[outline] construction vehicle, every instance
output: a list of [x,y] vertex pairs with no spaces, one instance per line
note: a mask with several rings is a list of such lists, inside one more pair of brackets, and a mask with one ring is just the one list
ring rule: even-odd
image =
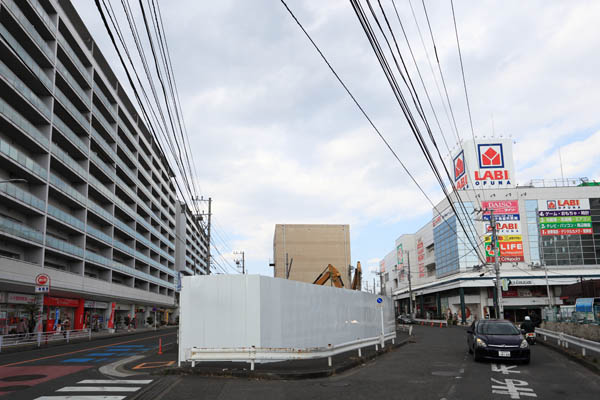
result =
[[342,280],[341,275],[337,269],[333,265],[329,264],[319,276],[315,280],[312,284],[323,285],[329,280],[331,280],[331,285],[340,288],[345,287]]
[[358,261],[357,264],[355,271],[354,276],[351,283],[351,289],[354,290],[361,290],[362,272],[360,261]]
[[[329,264],[321,274],[317,277],[313,283],[319,285],[325,285],[329,280],[331,283],[331,285],[340,288],[344,287],[340,272],[333,265]],[[361,290],[361,285],[362,271],[361,266],[359,261],[355,270],[354,276],[351,282],[351,290]]]

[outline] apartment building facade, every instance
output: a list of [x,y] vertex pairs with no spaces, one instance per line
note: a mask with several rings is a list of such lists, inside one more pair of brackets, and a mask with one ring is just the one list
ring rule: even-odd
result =
[[[130,316],[139,326],[152,311],[167,314],[175,309],[178,271],[187,272],[185,262],[176,267],[177,221],[177,201],[172,172],[162,152],[71,3],[63,0],[0,0],[0,225],[0,330],[8,333],[20,317],[29,318],[30,305],[43,303],[45,327],[50,329],[54,320],[69,317],[77,329],[98,321],[104,326],[113,311],[117,320]],[[49,293],[35,296],[35,277],[44,273],[50,280]],[[203,251],[199,231],[189,227],[191,242],[196,242],[198,254]],[[203,274],[209,272],[199,259],[197,266]]]

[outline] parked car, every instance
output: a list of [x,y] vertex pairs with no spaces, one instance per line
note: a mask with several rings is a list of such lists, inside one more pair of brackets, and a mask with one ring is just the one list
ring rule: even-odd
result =
[[397,318],[398,323],[403,324],[414,324],[415,322],[413,318],[409,315],[399,315]]
[[468,351],[472,354],[475,361],[479,361],[484,359],[504,361],[509,360],[522,362],[526,364],[530,362],[530,348],[528,343],[521,331],[514,324],[509,321],[503,320],[485,320],[474,321],[467,331],[467,339]]

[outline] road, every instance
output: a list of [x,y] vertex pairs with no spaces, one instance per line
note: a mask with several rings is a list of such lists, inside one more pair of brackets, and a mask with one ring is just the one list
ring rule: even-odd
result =
[[[374,399],[378,398],[454,400],[483,399],[556,399],[575,398],[579,400],[598,399],[600,392],[600,377],[555,351],[539,344],[532,347],[532,362],[528,365],[500,365],[492,363],[475,363],[465,349],[466,331],[461,328],[437,328],[416,326],[415,341],[364,365],[337,376],[324,379],[289,381],[270,381],[192,376],[179,376],[168,391],[147,398],[220,400],[235,399]],[[153,375],[140,375],[116,379],[103,375],[99,367],[129,356],[155,349],[160,336],[165,344],[175,341],[175,331],[161,331],[19,353],[0,355],[0,391],[9,399],[101,399],[120,400],[130,398],[161,377]]]
[[382,356],[364,366],[332,378],[298,381],[264,381],[184,376],[161,398],[166,400],[177,399],[291,399],[433,399],[437,400],[496,399],[560,399],[597,400],[600,396],[600,377],[555,351],[539,344],[532,347],[532,360],[529,365],[505,366],[488,363],[475,363],[466,350],[466,331],[461,328],[435,328],[418,326],[415,330],[416,343],[406,345],[395,351]]
[[120,400],[131,396],[152,382],[153,378],[142,376],[127,377],[117,381],[102,374],[98,368],[121,359],[146,352],[157,347],[160,337],[165,344],[176,341],[176,329],[165,329],[157,331],[149,331],[139,334],[95,340],[86,342],[6,354],[0,354],[0,399],[5,398],[13,400],[40,399],[50,399],[59,400],[69,398],[82,398],[77,396],[92,396],[90,400],[99,399],[103,396],[112,396],[109,400]]

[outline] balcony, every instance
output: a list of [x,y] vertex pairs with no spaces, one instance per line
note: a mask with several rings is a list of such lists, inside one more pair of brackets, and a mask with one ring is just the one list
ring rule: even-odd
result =
[[94,163],[97,167],[98,167],[111,178],[114,180],[117,178],[115,171],[106,164],[94,151],[90,152],[90,158]]
[[10,121],[15,125],[22,130],[33,139],[40,144],[42,148],[47,149],[49,145],[49,141],[47,137],[42,134],[37,128],[37,127],[30,122],[19,113],[11,106],[2,99],[0,97],[0,112],[6,119]]
[[48,77],[44,71],[39,65],[20,44],[8,31],[4,26],[0,24],[0,34],[2,37],[17,54],[19,58],[31,71],[34,75],[36,77],[45,85],[48,90],[51,90],[53,86],[52,80]]
[[78,149],[82,151],[84,155],[88,155],[88,147],[79,136],[72,131],[58,116],[54,115],[53,123],[55,127],[73,143]]
[[36,29],[18,7],[13,0],[4,0],[4,3],[7,7],[12,13],[15,18],[33,41],[39,47],[43,54],[47,57],[50,62],[54,61],[54,51],[50,47],[44,38],[40,35]]
[[115,128],[108,121],[94,103],[93,108],[93,117],[95,117],[97,121],[99,121],[101,126],[104,128],[107,134],[114,138],[116,133]]
[[91,101],[90,95],[87,94],[77,81],[68,71],[68,70],[60,60],[57,60],[56,68],[59,73],[65,80],[70,86],[73,90],[78,96],[80,101],[85,105],[88,110],[90,109]]
[[85,226],[84,222],[73,216],[69,214],[50,204],[48,204],[48,214],[60,221],[65,223],[82,231],[84,231]]
[[108,235],[101,231],[89,225],[87,225],[85,229],[89,236],[90,235],[100,240],[105,242],[105,243],[110,245],[113,243],[113,239]]
[[51,185],[62,192],[70,197],[85,206],[87,200],[85,196],[68,184],[58,177],[51,172],[49,175],[49,181]]
[[3,182],[5,183],[0,183],[0,192],[7,196],[22,202],[42,212],[45,212],[45,201],[37,197],[22,189],[17,185],[7,182]]
[[107,110],[111,116],[114,122],[115,120],[116,122],[115,108],[114,106],[104,94],[101,89],[95,87],[93,91],[94,95],[98,98]]
[[91,86],[92,77],[91,76],[87,69],[72,49],[69,44],[63,36],[59,33],[57,37],[58,38],[58,42],[67,55],[70,60],[76,68],[87,83]]
[[55,92],[54,94],[56,99],[58,99],[63,106],[73,117],[76,121],[80,123],[83,129],[87,132],[89,132],[90,123],[89,119],[85,117],[79,109],[73,105],[73,104],[63,92],[59,89],[55,87]]
[[101,193],[109,200],[117,201],[115,200],[117,200],[114,195],[114,193],[105,186],[97,179],[94,176],[90,175],[88,177],[88,181],[91,185],[92,186]]
[[39,98],[37,94],[30,89],[7,65],[0,61],[0,75],[13,86],[15,90],[31,103],[35,109],[43,115],[49,121],[51,117],[51,109]]
[[0,140],[0,153],[3,154],[12,160],[40,178],[45,181],[47,176],[47,170],[41,166],[36,162],[23,153],[12,146],[7,142],[1,139]]
[[46,11],[41,5],[38,0],[30,0],[29,2],[32,7],[36,12],[41,20],[45,25],[49,32],[54,33],[56,30],[56,26]]
[[52,155],[53,155],[81,177],[85,181],[88,175],[87,171],[82,167],[80,166],[78,162],[71,157],[64,151],[55,144],[53,143],[51,150]]
[[43,233],[23,224],[4,217],[0,215],[0,230],[8,234],[22,238],[36,243],[43,244]]
[[108,223],[113,223],[113,216],[107,211],[99,205],[93,201],[88,198],[87,203],[88,209],[90,209],[105,219]]

